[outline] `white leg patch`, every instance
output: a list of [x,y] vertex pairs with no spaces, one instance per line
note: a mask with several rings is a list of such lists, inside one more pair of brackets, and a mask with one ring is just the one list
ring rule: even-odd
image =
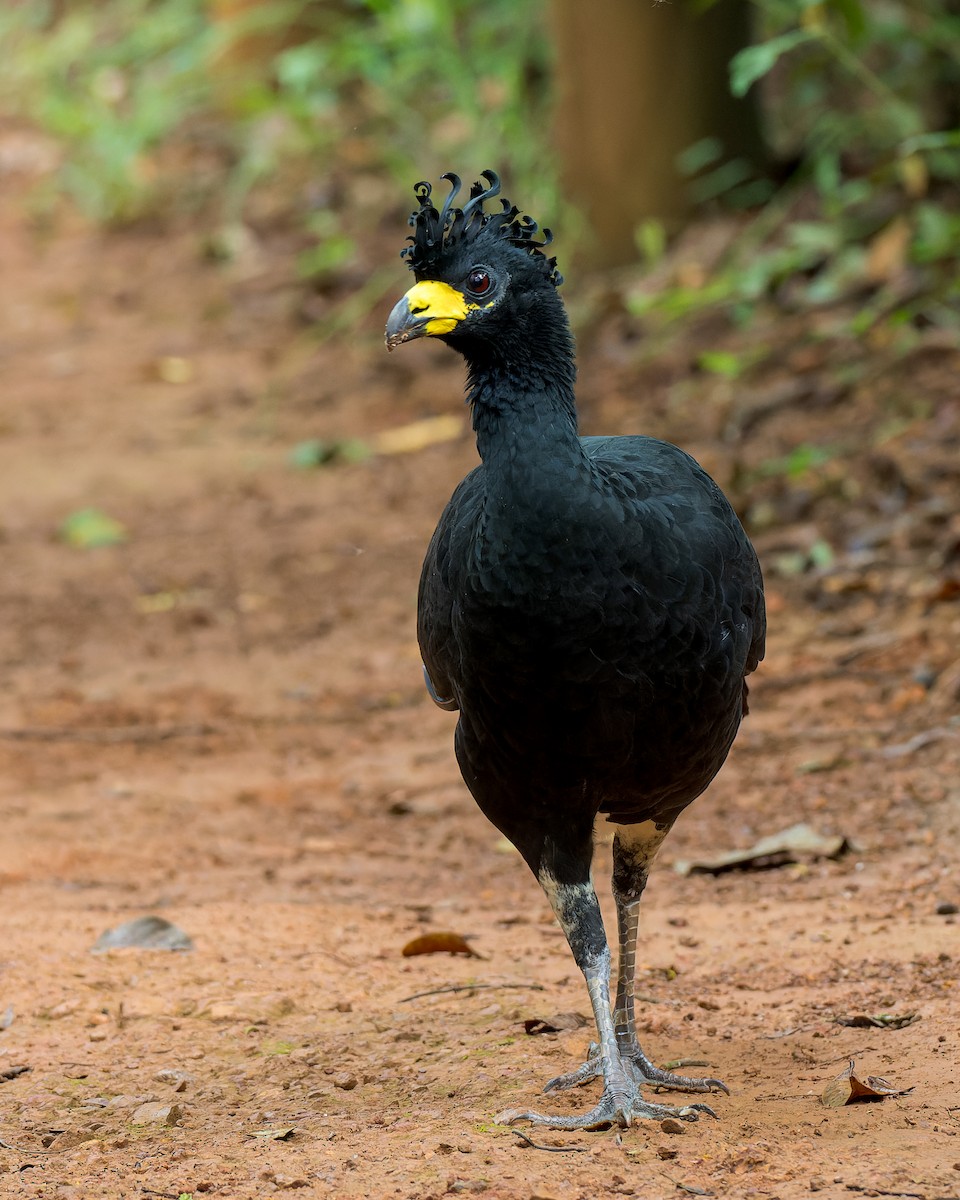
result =
[[592,874],[590,882],[575,884],[560,884],[547,870],[541,870],[538,874],[538,880],[550,904],[565,935],[569,942],[576,923],[575,914],[585,906],[596,903]]

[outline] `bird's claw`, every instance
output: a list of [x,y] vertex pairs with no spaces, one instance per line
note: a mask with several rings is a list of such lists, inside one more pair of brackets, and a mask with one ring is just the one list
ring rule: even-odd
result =
[[599,1045],[593,1041],[589,1047],[587,1060],[575,1071],[557,1076],[549,1080],[544,1087],[543,1092],[567,1090],[591,1081],[602,1076],[603,1071]]
[[702,1112],[719,1120],[713,1109],[701,1102],[681,1107],[653,1104],[645,1101],[637,1090],[627,1094],[605,1090],[597,1106],[588,1113],[578,1116],[566,1116],[543,1114],[528,1110],[510,1109],[498,1113],[495,1119],[498,1124],[511,1125],[521,1121],[562,1130],[594,1130],[617,1126],[628,1129],[636,1120],[663,1120],[669,1118],[690,1122],[696,1122]]
[[[719,1079],[686,1077],[655,1066],[639,1050],[632,1054],[624,1053],[622,1060],[623,1065],[636,1085],[650,1087],[656,1092],[667,1091],[679,1091],[697,1093],[720,1092],[729,1095],[730,1091],[727,1085]],[[589,1046],[587,1059],[577,1070],[550,1079],[544,1087],[544,1092],[567,1090],[603,1076],[603,1065],[599,1045],[593,1041]]]
[[701,1093],[719,1091],[729,1095],[730,1091],[724,1082],[715,1078],[700,1078],[683,1076],[656,1066],[638,1049],[634,1054],[624,1055],[623,1061],[639,1084],[648,1086],[657,1091],[679,1091]]
[[643,1078],[642,1082],[653,1088],[654,1092],[667,1091],[682,1091],[699,1093],[718,1091],[730,1096],[730,1089],[724,1082],[718,1079],[710,1078],[700,1079],[674,1075],[669,1072],[664,1072],[665,1078]]

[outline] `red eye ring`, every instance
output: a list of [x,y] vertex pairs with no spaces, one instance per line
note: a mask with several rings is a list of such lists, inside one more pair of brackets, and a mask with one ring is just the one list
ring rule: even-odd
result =
[[466,284],[469,291],[475,295],[483,295],[489,291],[492,285],[492,281],[488,272],[481,268],[473,268],[467,277]]

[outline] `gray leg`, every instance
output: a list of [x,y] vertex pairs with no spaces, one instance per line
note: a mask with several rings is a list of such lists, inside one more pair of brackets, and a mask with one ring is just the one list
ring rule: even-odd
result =
[[695,1104],[681,1108],[648,1103],[641,1095],[633,1067],[623,1060],[610,1007],[610,955],[603,930],[601,913],[592,882],[559,883],[547,868],[541,868],[538,876],[585,978],[597,1027],[599,1043],[594,1074],[602,1076],[603,1090],[598,1106],[583,1116],[554,1116],[520,1110],[507,1110],[496,1118],[506,1124],[524,1120],[560,1129],[591,1129],[615,1125],[627,1127],[637,1118],[660,1119],[672,1117],[689,1121],[696,1120],[701,1110],[714,1115],[707,1105]]
[[[642,1051],[637,1038],[635,1020],[635,987],[636,949],[639,907],[651,865],[669,829],[647,822],[638,825],[618,826],[614,841],[613,891],[617,909],[619,944],[617,987],[613,1018],[618,1051],[625,1068],[637,1085],[648,1085],[661,1089],[704,1093],[719,1090],[729,1093],[723,1081],[682,1076],[655,1066]],[[601,1047],[594,1043],[590,1048],[588,1060],[576,1071],[550,1080],[544,1090],[565,1090],[598,1077],[602,1072],[603,1057]]]
[[663,1089],[699,1092],[721,1091],[730,1094],[723,1081],[682,1076],[655,1066],[642,1051],[637,1038],[635,1020],[634,987],[639,906],[650,867],[670,826],[658,827],[651,821],[633,826],[619,826],[614,841],[613,889],[618,918],[619,954],[615,1018],[618,1045],[624,1060],[632,1066],[636,1080]]

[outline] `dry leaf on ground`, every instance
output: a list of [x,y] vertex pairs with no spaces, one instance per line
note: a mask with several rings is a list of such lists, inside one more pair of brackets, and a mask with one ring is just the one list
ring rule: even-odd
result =
[[846,836],[822,836],[807,824],[801,823],[762,839],[751,848],[744,850],[736,850],[710,858],[675,862],[674,868],[681,875],[705,873],[716,874],[738,869],[760,870],[793,863],[802,859],[837,858],[852,848]]
[[426,954],[442,953],[461,954],[476,958],[482,958],[468,943],[462,935],[452,932],[442,931],[428,933],[413,939],[402,948],[402,956],[407,957]]
[[295,1127],[281,1127],[283,1128],[259,1130],[251,1132],[248,1136],[262,1139],[270,1141],[287,1141],[294,1135],[296,1131]]
[[524,1021],[525,1032],[529,1035],[535,1035],[580,1029],[588,1024],[588,1018],[577,1012],[557,1013],[549,1018],[529,1018]]
[[914,1012],[899,1015],[883,1013],[876,1015],[858,1014],[851,1016],[836,1017],[836,1023],[843,1026],[859,1028],[875,1028],[898,1029],[904,1028],[920,1020],[921,1014]]
[[855,1061],[851,1060],[848,1067],[825,1087],[820,1098],[822,1104],[828,1107],[838,1107],[857,1102],[879,1100],[887,1097],[904,1095],[912,1091],[912,1087],[903,1089],[897,1088],[881,1077],[873,1076],[858,1077],[855,1073]]
[[464,418],[458,414],[442,414],[437,416],[423,419],[395,428],[381,431],[374,436],[373,443],[376,452],[380,454],[401,454],[412,453],[428,446],[454,440],[464,432]]

